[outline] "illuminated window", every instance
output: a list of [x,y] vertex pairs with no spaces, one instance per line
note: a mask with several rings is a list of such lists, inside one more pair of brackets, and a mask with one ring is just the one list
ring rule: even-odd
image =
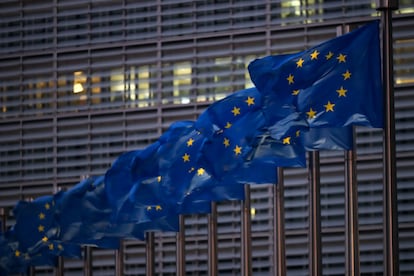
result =
[[138,66],[140,67],[131,66],[129,73],[129,80],[127,88],[129,92],[129,99],[131,102],[131,106],[134,107],[136,106],[141,107],[149,106],[149,101],[151,97],[150,84],[150,75],[149,66]]
[[414,11],[413,0],[399,0],[399,9],[395,12],[401,14],[413,13]]
[[245,72],[244,76],[245,82],[245,88],[249,88],[254,87],[254,85],[250,77],[250,75],[248,71],[248,66],[252,60],[253,61],[256,57],[257,56],[248,56],[246,57],[245,58]]
[[298,0],[291,0],[287,1],[282,1],[281,6],[281,18],[284,19],[301,17],[303,18],[302,23],[311,23],[316,20],[320,21],[322,18],[316,19],[315,17],[323,13],[322,0],[310,0],[306,1]]
[[231,57],[224,57],[220,58],[216,58],[215,61],[216,66],[215,67],[216,73],[215,71],[214,81],[216,89],[215,98],[214,100],[219,100],[225,97],[231,92],[233,92],[231,88],[232,80],[231,82],[232,63]]
[[113,69],[115,70],[111,70],[110,81],[110,90],[111,94],[110,101],[113,102],[118,101],[122,101],[122,97],[124,90],[125,83],[124,74],[122,69]]
[[87,78],[86,74],[82,71],[75,71],[74,73],[73,90],[72,90],[76,97],[77,104],[81,104],[82,105],[86,104],[87,100],[86,90],[85,85],[86,87]]
[[192,68],[190,62],[182,62],[174,64],[174,68],[173,90],[174,102],[176,104],[186,104],[190,103],[191,83]]
[[91,79],[91,93],[92,91],[91,99],[91,103],[93,104],[97,104],[101,103],[101,77],[97,76],[92,76]]

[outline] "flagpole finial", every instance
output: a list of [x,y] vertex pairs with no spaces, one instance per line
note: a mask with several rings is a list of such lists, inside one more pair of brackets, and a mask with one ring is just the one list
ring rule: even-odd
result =
[[377,11],[378,10],[387,10],[385,9],[397,10],[399,5],[399,1],[397,0],[376,0]]

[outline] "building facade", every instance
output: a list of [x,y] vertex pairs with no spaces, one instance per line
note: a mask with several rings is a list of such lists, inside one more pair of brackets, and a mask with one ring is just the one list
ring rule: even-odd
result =
[[[194,120],[211,103],[241,89],[252,86],[247,70],[248,63],[257,57],[301,51],[336,36],[336,27],[343,25],[355,26],[380,17],[374,1],[271,0],[249,1],[242,0],[188,1],[183,0],[147,1],[117,0],[86,1],[82,0],[3,0],[0,5],[0,206],[7,216],[6,227],[13,224],[12,208],[17,200],[34,198],[73,186],[84,176],[104,174],[118,155],[126,151],[141,148],[157,140],[173,121]],[[414,98],[414,0],[400,0],[399,9],[394,12],[394,40],[397,172],[400,267],[401,275],[412,275],[414,269]],[[359,212],[361,275],[383,275],[382,131],[358,128],[356,132]],[[321,198],[323,275],[344,275],[345,266],[344,223],[344,152],[321,152]],[[306,169],[286,169],[284,173],[285,185],[286,256],[288,275],[308,275],[309,260],[308,245],[309,192],[308,173]],[[252,263],[254,275],[269,275],[275,271],[273,233],[273,184],[252,187]],[[240,202],[218,203],[218,275],[241,275]],[[207,275],[207,216],[187,216],[186,221],[186,268],[189,275]],[[155,270],[157,275],[176,275],[176,233],[155,233]],[[124,275],[145,275],[145,242],[128,240],[124,242]],[[92,266],[97,275],[114,275],[115,265],[114,251],[94,248]],[[83,268],[83,260],[65,259],[65,275],[79,275]],[[36,275],[50,275],[52,268],[35,267]]]

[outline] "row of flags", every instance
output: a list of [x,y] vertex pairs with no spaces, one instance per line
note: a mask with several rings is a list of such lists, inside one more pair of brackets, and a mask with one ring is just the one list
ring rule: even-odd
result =
[[235,92],[208,107],[196,121],[180,121],[173,123],[157,141],[143,149],[127,152],[118,157],[104,175],[89,177],[68,190],[26,201],[19,201],[13,211],[16,221],[15,225],[0,235],[0,275],[26,271],[29,266],[42,265],[55,265],[58,256],[80,257],[82,245],[117,249],[122,239],[143,239],[146,231],[179,231],[178,215],[210,213],[211,201],[244,200],[244,184],[277,183],[277,167],[306,167],[306,151],[321,150],[350,150],[353,146],[353,135],[352,126],[356,125],[377,128],[383,128],[383,114],[379,38],[379,21],[374,21],[354,31],[298,53],[265,57],[251,62],[248,69],[255,87]]

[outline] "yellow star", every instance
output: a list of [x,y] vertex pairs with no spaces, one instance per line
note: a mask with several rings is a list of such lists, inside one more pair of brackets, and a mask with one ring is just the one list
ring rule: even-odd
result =
[[18,257],[21,255],[21,252],[18,250],[15,251],[15,256]]
[[255,99],[252,97],[248,96],[247,100],[244,102],[246,102],[248,106],[256,104],[254,102]]
[[197,171],[197,175],[200,176],[204,174],[205,170],[203,168],[199,168]]
[[189,139],[187,142],[187,146],[189,147],[193,145],[194,141],[194,139],[190,138]]
[[330,51],[325,57],[326,57],[326,60],[328,60],[332,58],[334,54]]
[[319,54],[320,53],[316,50],[314,50],[314,52],[309,56],[311,56],[311,60],[317,59]]
[[190,155],[189,155],[186,153],[182,156],[183,162],[189,162],[190,160]]
[[234,107],[233,106],[233,110],[230,112],[232,112],[234,116],[240,115],[240,108]]
[[230,142],[228,138],[224,138],[223,143],[226,148],[230,146]]
[[308,115],[308,119],[312,119],[316,117],[316,111],[314,111],[311,107],[310,110],[307,112],[305,113]]
[[302,67],[304,62],[305,61],[301,58],[295,63],[297,64],[297,68]]
[[156,205],[155,207],[156,211],[161,211],[162,209],[163,208],[159,205]]
[[53,243],[52,243],[48,245],[49,249],[49,250],[53,250],[54,248],[54,247]]
[[227,129],[231,127],[233,125],[229,122],[227,122],[225,126],[226,129],[227,127]]
[[45,204],[45,209],[48,210],[50,209],[50,204],[48,203]]
[[48,240],[48,239],[45,235],[42,239],[42,240],[45,244]]
[[291,137],[290,136],[283,139],[283,144],[290,144]]
[[43,225],[39,225],[38,228],[38,232],[44,232],[44,226]]
[[344,86],[341,86],[340,89],[336,90],[337,93],[338,91],[338,97],[346,97],[347,90],[342,87]]
[[62,245],[61,244],[57,244],[59,245],[57,246],[60,251],[62,251],[64,249]]
[[299,94],[300,90],[298,89],[299,90],[294,90],[292,91],[292,95],[294,95],[295,96]]
[[300,136],[300,130],[297,130],[295,134],[297,138],[298,137]]
[[326,112],[332,111],[333,113],[334,109],[335,104],[334,104],[329,101],[328,102],[325,106],[324,104],[324,106],[326,110]]
[[346,61],[346,55],[340,54],[339,55],[337,58],[338,62],[341,63],[345,63]]
[[242,154],[241,153],[242,148],[237,145],[236,146],[233,150],[235,154],[236,155]]
[[351,78],[351,74],[348,69],[346,72],[342,74],[344,78],[344,80],[350,79]]
[[41,212],[40,214],[39,212],[39,219],[41,220],[45,219],[45,214]]
[[289,84],[289,85],[294,83],[294,76],[291,74],[290,73],[287,79]]
[[157,177],[157,182],[161,182],[162,177],[160,176]]

